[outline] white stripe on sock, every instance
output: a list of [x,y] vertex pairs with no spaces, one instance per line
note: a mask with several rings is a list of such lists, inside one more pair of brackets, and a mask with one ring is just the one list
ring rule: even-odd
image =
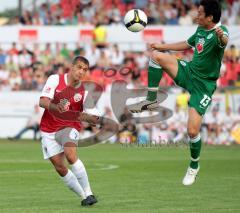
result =
[[154,91],[152,92],[158,91],[158,87],[148,87],[148,91]]
[[200,158],[201,157],[199,157],[195,159],[191,157],[191,161],[196,162],[198,162]]
[[194,143],[198,142],[201,138],[200,132],[196,137],[192,138],[190,138],[190,142],[193,143]]
[[162,68],[159,64],[151,59],[149,61],[149,66],[152,67],[160,69]]

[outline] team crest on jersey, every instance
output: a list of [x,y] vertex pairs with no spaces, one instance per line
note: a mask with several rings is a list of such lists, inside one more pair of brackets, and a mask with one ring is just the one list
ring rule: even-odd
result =
[[205,41],[204,38],[199,38],[199,40],[196,46],[197,52],[200,53],[204,50],[204,45]]
[[82,95],[78,93],[77,92],[74,96],[74,100],[75,102],[79,102],[82,98]]
[[186,65],[185,61],[180,60],[180,62],[183,66],[187,66]]
[[213,37],[213,33],[212,33],[208,35],[207,38],[207,39],[211,39]]

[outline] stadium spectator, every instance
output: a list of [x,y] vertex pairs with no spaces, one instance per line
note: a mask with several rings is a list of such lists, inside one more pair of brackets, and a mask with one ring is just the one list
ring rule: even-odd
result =
[[81,43],[76,43],[76,47],[73,52],[74,52],[74,54],[75,56],[82,55],[82,53],[84,50],[84,48],[79,44]]
[[32,56],[27,49],[24,48],[23,50],[19,52],[18,63],[20,67],[26,67],[31,65],[32,63]]
[[149,125],[145,124],[143,125],[138,125],[137,130],[137,141],[138,145],[146,145],[150,143],[151,143],[151,129]]
[[167,144],[170,140],[171,136],[171,132],[168,130],[168,126],[166,122],[161,122],[161,123],[154,125],[152,125],[151,130],[151,143],[155,145],[158,144]]
[[193,21],[190,15],[186,13],[186,11],[184,7],[181,9],[180,16],[178,22],[179,25],[183,26],[188,25],[192,25],[193,23]]
[[123,53],[119,48],[117,44],[115,44],[111,50],[109,51],[111,51],[110,58],[111,64],[114,66],[118,66],[122,65],[122,64],[124,60],[124,55]]
[[0,49],[0,65],[5,65],[6,64],[6,60],[7,56],[5,52],[3,51],[5,50]]
[[19,52],[16,46],[16,43],[14,42],[13,41],[12,46],[8,51],[8,55],[18,55],[18,51]]
[[120,123],[120,125],[118,137],[118,141],[119,141],[122,143],[131,143],[135,142],[137,138],[137,134],[135,122],[131,113],[129,112],[127,107],[125,107],[124,111],[120,117],[119,119]]
[[97,45],[93,44],[89,47],[89,46],[86,47],[85,52],[83,55],[87,58],[88,58],[90,66],[90,69],[94,68],[96,66],[97,62],[100,57],[101,52],[100,51],[96,46]]
[[33,23],[32,16],[30,11],[26,10],[26,12],[25,10],[23,14],[20,18],[20,23],[24,25],[32,25]]
[[217,108],[213,108],[210,115],[206,116],[205,119],[204,123],[207,124],[208,132],[208,139],[207,143],[210,144],[214,144],[218,143],[218,141],[217,139],[220,133],[220,128],[219,113]]
[[235,125],[237,121],[237,117],[236,114],[232,113],[232,111],[230,107],[228,107],[225,114],[224,115],[219,117],[220,126],[220,130],[218,138],[218,143],[228,145],[232,144],[234,142],[234,138],[231,135],[232,130],[233,130]]
[[29,130],[33,130],[34,136],[33,134],[33,139],[35,140],[39,139],[37,138],[37,134],[39,131],[39,126],[42,114],[38,105],[36,105],[35,104],[33,113],[30,115],[26,125],[22,130],[13,137],[8,137],[9,140],[19,140],[22,136],[23,134]]
[[64,43],[61,50],[60,49],[60,54],[65,60],[69,60],[70,56],[70,52],[68,48],[67,49],[67,45],[68,44]]
[[147,68],[148,58],[146,55],[146,53],[142,52],[138,52],[140,53],[136,53],[135,56],[135,61],[137,66],[140,70],[145,69]]
[[110,58],[109,58],[104,50],[101,50],[100,53],[100,55],[97,62],[97,67],[102,68],[109,67],[111,63]]
[[5,66],[4,65],[0,65],[0,84],[5,85],[7,85],[8,84],[9,72],[7,71]]
[[94,30],[93,29],[94,42],[96,45],[96,47],[101,48],[105,48],[107,45],[106,41],[107,35],[106,29],[101,23],[97,23]]
[[177,106],[181,109],[179,110],[183,110],[186,111],[187,109],[188,104],[189,96],[185,90],[183,90],[183,92],[178,95],[177,94],[176,102]]
[[172,133],[173,139],[171,140],[175,143],[184,141],[185,137],[187,133],[185,128],[186,124],[186,115],[187,117],[186,111],[182,110],[178,105],[177,103],[175,106],[174,114],[173,112],[172,118],[171,116],[167,121],[167,123],[169,127],[169,129]]
[[18,71],[14,70],[10,70],[9,81],[9,86],[11,91],[17,91],[21,90],[22,80],[22,79]]

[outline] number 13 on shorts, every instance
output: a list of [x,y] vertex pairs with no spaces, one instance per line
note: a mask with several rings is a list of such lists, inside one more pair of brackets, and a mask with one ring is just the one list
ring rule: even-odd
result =
[[204,96],[201,100],[200,102],[201,106],[205,107],[206,108],[211,100],[211,99],[208,95],[204,94]]

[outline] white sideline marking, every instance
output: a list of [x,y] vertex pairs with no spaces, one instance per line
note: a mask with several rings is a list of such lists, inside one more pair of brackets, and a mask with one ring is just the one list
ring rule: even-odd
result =
[[33,164],[34,163],[39,163],[43,164],[48,162],[47,161],[43,161],[39,160],[38,161],[34,160],[20,159],[15,160],[9,159],[1,159],[0,162],[0,164],[5,163],[11,163],[9,164],[13,163],[11,164],[22,163],[27,163],[25,164],[29,163]]
[[3,171],[0,171],[0,174],[14,174],[29,173],[43,173],[53,171],[51,170],[7,170]]
[[119,166],[117,165],[109,164],[109,165],[97,163],[96,164],[92,164],[100,167],[98,168],[90,168],[86,170],[111,170],[119,168]]
[[[0,174],[16,174],[20,173],[18,174],[25,173],[44,173],[53,171],[53,169],[51,170],[4,170],[0,171]],[[113,170],[119,168],[119,166],[118,165],[108,164],[110,165],[97,163],[96,164],[92,164],[98,167],[100,168],[87,168],[87,170],[103,170],[101,171],[108,170]],[[23,163],[30,163],[31,161],[27,162],[29,161],[18,161],[13,162],[9,161],[4,161],[8,163],[10,162],[13,163],[25,162]],[[43,161],[38,161],[38,163],[40,163]],[[0,162],[1,164],[2,162],[2,161]]]

